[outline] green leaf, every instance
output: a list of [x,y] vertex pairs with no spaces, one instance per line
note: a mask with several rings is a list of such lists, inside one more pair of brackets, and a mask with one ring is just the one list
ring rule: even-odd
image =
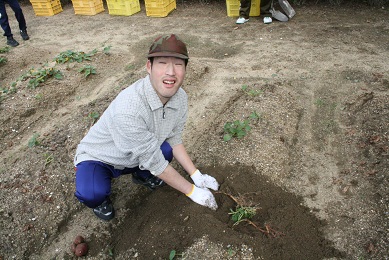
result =
[[63,77],[62,73],[55,73],[54,76],[54,78],[59,80],[63,79]]
[[172,250],[169,255],[169,260],[173,260],[176,255],[176,250]]
[[39,143],[37,139],[40,135],[36,133],[37,134],[34,134],[32,138],[28,141],[28,147],[31,148],[35,146],[39,145]]
[[225,134],[223,138],[224,141],[228,141],[232,139],[232,136],[229,134]]
[[251,118],[249,119],[258,119],[259,117],[259,116],[255,111],[251,113],[249,117]]
[[103,48],[103,53],[105,54],[109,54],[109,52],[112,46],[107,46]]
[[88,116],[92,119],[94,119],[94,120],[98,119],[100,115],[98,114],[100,113],[93,111],[95,112],[90,112]]

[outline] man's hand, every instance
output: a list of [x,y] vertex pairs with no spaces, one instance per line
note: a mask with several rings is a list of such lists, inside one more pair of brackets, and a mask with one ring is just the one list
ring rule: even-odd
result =
[[190,176],[197,187],[204,188],[209,188],[215,190],[215,191],[218,190],[219,186],[219,185],[215,178],[206,174],[202,174],[199,170],[197,170]]
[[186,194],[191,200],[203,206],[205,206],[213,210],[216,210],[218,207],[214,195],[206,188],[200,188],[193,185],[193,187],[192,191],[188,194]]

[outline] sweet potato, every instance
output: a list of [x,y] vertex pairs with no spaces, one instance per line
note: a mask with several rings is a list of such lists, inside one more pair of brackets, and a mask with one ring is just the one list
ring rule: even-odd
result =
[[87,244],[83,242],[83,243],[78,244],[75,249],[75,255],[78,256],[83,256],[87,254],[88,250],[88,246]]
[[78,245],[79,244],[85,242],[85,240],[83,236],[79,235],[77,236],[76,237],[74,241],[74,244]]

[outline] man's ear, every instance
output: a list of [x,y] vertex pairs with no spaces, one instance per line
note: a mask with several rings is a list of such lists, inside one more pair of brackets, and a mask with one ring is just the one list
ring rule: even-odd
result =
[[150,60],[147,60],[146,64],[146,68],[148,73],[151,74],[151,70],[152,66]]

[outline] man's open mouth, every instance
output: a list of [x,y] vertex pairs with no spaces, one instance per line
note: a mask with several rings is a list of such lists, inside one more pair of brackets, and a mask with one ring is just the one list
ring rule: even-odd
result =
[[175,84],[176,81],[174,80],[164,80],[163,83],[166,84]]

